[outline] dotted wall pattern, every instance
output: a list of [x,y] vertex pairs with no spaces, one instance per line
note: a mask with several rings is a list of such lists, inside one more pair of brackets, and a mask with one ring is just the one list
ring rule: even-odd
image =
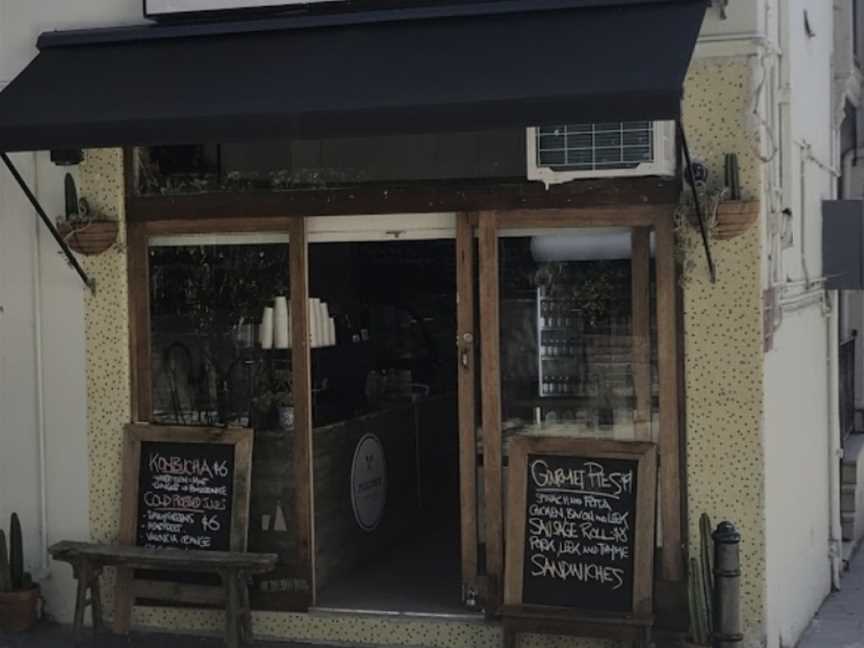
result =
[[[690,543],[695,548],[698,543],[697,514],[707,511],[715,519],[732,518],[744,534],[743,613],[749,636],[759,637],[763,620],[764,580],[762,457],[760,432],[762,372],[758,227],[740,238],[713,244],[720,280],[712,287],[693,232],[685,234],[684,243],[694,263],[688,267],[684,293],[687,408],[688,503],[691,514]],[[119,521],[121,433],[130,415],[126,255],[117,248],[100,255],[85,259],[86,268],[97,280],[97,293],[87,301],[87,353],[92,537],[101,541],[116,540]],[[723,152],[738,152],[744,190],[758,194],[758,169],[745,126],[750,70],[745,62],[696,61],[691,67],[686,86],[685,118],[694,155],[706,161],[714,174],[723,172]],[[484,622],[428,621],[347,615],[255,613],[255,634],[285,639],[441,648],[492,648],[501,645],[501,626]],[[123,220],[122,153],[118,150],[89,151],[81,170],[82,193],[96,210]],[[137,626],[208,633],[221,630],[224,616],[218,611],[136,607],[133,620]],[[618,648],[619,642],[527,635],[519,640],[522,648]],[[110,611],[110,577],[104,590]]]
[[[91,538],[98,542],[116,542],[118,537],[120,503],[122,428],[130,419],[130,377],[126,255],[123,243],[124,195],[122,152],[116,149],[88,150],[80,171],[80,193],[88,202],[93,212],[101,217],[117,219],[121,224],[118,243],[100,255],[80,257],[83,266],[96,285],[95,292],[87,297],[85,307],[88,437]],[[108,573],[104,579],[102,591],[107,607],[113,603],[113,573]]]
[[[763,357],[761,331],[760,226],[754,225],[745,234],[727,241],[712,241],[711,245],[718,275],[717,284],[710,284],[701,240],[693,229],[685,229],[682,243],[690,262],[684,284],[687,473],[691,547],[694,556],[699,546],[698,520],[701,513],[708,513],[715,525],[726,518],[734,522],[742,535],[742,618],[748,645],[760,645],[764,634],[765,576],[764,468],[762,437],[763,393]],[[751,71],[747,59],[703,59],[692,63],[686,82],[684,121],[693,157],[706,161],[711,174],[722,182],[725,153],[737,153],[741,172],[741,184],[745,197],[759,197],[761,189],[760,169],[746,117],[750,107]]]

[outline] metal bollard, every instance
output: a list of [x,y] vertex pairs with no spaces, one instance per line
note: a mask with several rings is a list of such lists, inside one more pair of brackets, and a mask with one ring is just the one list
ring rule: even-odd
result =
[[743,640],[740,622],[740,555],[739,548],[741,535],[731,522],[725,521],[718,525],[712,536],[714,543],[714,577],[713,608],[714,626],[712,636],[712,648],[733,648]]

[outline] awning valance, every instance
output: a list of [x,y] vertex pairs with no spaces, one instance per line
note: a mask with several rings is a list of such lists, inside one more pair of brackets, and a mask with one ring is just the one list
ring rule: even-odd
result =
[[683,82],[706,7],[705,0],[508,0],[442,7],[284,18],[206,25],[175,25],[46,34],[40,38],[40,54],[0,95],[0,151],[204,142],[265,137],[314,137],[531,126],[564,122],[675,119],[679,114]]

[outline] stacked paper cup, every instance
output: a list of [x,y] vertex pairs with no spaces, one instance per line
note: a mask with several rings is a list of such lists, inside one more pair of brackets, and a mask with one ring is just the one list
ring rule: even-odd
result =
[[259,332],[259,339],[262,349],[271,349],[273,346],[274,320],[274,308],[265,306]]
[[287,349],[290,345],[290,336],[289,313],[286,296],[279,296],[275,298],[273,324],[273,335],[275,348],[280,349]]
[[322,301],[318,298],[310,298],[308,311],[309,313],[309,333],[311,346],[315,348],[328,346],[332,346],[336,344],[335,326],[335,321],[329,314],[329,309],[327,303]]

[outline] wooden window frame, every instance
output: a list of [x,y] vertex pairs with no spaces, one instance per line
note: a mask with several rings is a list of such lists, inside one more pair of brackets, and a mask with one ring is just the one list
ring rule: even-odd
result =
[[[514,229],[601,227],[631,227],[634,232],[634,262],[643,268],[650,262],[647,233],[653,228],[656,242],[656,270],[657,346],[659,385],[659,502],[663,512],[661,564],[657,575],[663,580],[681,585],[686,573],[684,562],[686,513],[682,496],[684,459],[681,455],[681,416],[679,338],[678,276],[674,253],[674,204],[538,210],[481,211],[476,214],[479,234],[480,266],[480,308],[483,331],[481,364],[481,392],[484,452],[484,470],[483,479],[486,507],[486,564],[489,587],[489,607],[501,606],[500,584],[504,576],[503,547],[502,436],[500,377],[498,234],[501,230]],[[640,290],[632,298],[644,305],[646,284],[634,276],[634,286]],[[633,351],[644,363],[645,351],[644,344],[636,344]],[[643,320],[638,326],[640,335],[651,334]],[[651,386],[641,385],[642,393]]]
[[308,245],[304,218],[284,217],[274,218],[213,219],[133,222],[127,223],[128,295],[130,322],[129,334],[132,396],[131,408],[133,424],[152,421],[152,386],[149,283],[149,244],[151,237],[198,234],[238,234],[254,232],[287,233],[289,238],[289,271],[292,326],[292,372],[295,389],[295,428],[294,445],[295,503],[292,522],[297,532],[297,564],[305,566],[303,575],[310,588],[308,596],[298,596],[296,607],[302,609],[314,605],[316,593],[313,510],[312,458],[311,360],[308,339],[308,272],[307,255]]

